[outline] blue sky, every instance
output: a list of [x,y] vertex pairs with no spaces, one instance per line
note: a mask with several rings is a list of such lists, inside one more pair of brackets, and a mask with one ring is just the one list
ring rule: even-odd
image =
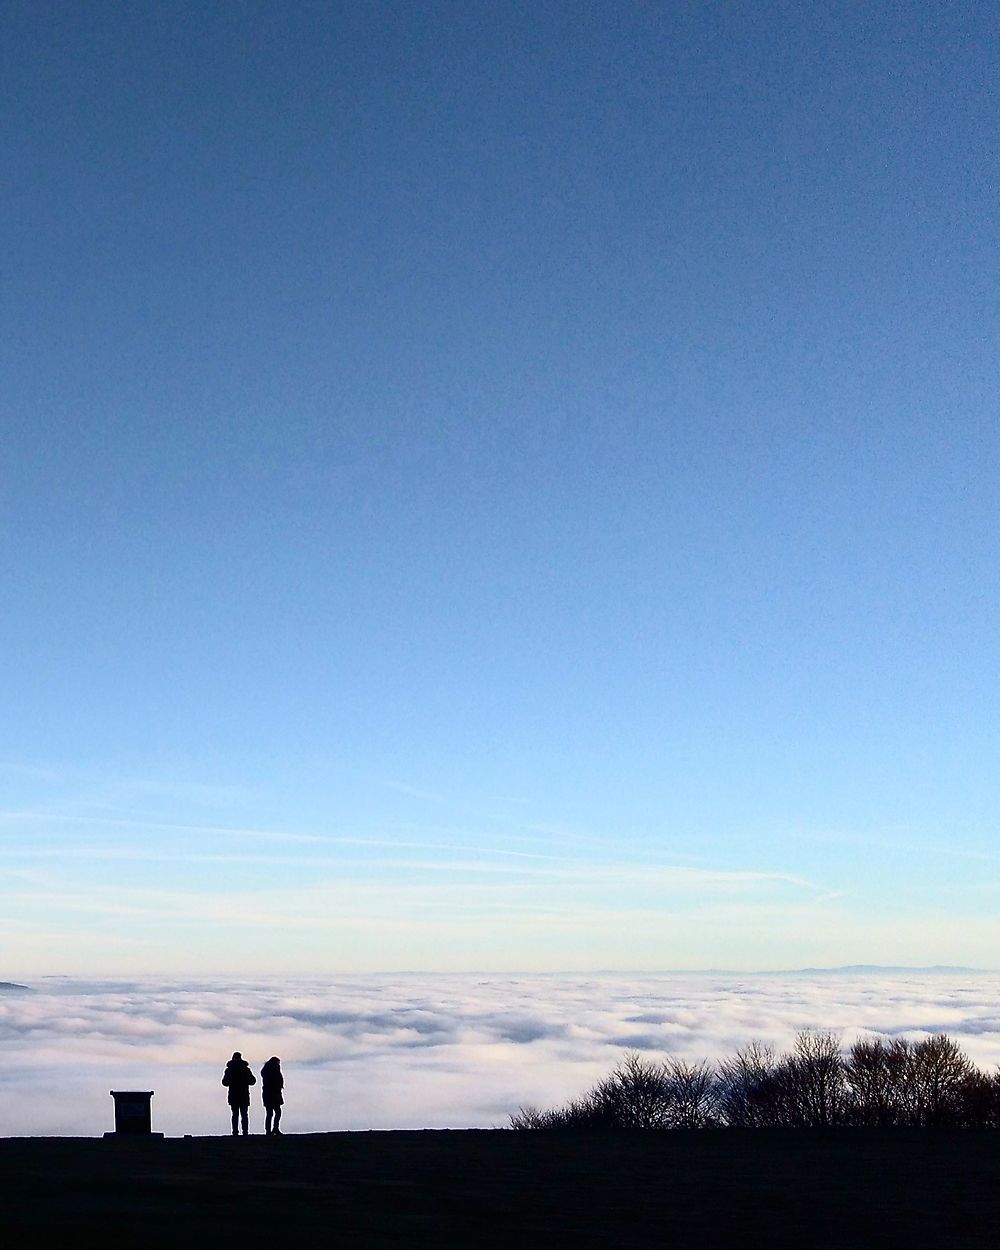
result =
[[997,12],[992,4],[543,4],[5,4],[0,20],[2,226],[0,477],[0,931],[12,971],[757,967],[852,962],[998,964],[998,587]]

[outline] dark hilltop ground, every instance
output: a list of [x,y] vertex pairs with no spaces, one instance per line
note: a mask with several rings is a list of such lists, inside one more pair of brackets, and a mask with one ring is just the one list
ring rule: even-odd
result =
[[1000,1245],[1000,1133],[995,1130],[732,1130],[600,1135],[461,1131],[339,1133],[248,1139],[0,1139],[0,1233],[6,1246],[201,1247],[232,1245],[244,1250],[282,1245],[433,1248],[478,1247],[641,1247],[865,1250],[924,1245],[946,1250]]

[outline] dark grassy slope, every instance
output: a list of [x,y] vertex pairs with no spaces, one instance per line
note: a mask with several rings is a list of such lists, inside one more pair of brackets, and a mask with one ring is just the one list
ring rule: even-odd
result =
[[13,1247],[59,1244],[167,1247],[236,1246],[243,1250],[286,1244],[359,1247],[632,1247],[841,1248],[934,1246],[943,1250],[1000,1246],[1000,1132],[853,1129],[674,1132],[660,1135],[568,1136],[475,1131],[330,1134],[266,1139],[205,1138],[138,1142],[66,1139],[0,1139],[0,1241]]

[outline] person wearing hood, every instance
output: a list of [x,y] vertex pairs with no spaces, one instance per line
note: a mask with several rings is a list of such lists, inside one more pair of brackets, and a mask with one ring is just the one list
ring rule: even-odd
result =
[[283,1078],[278,1057],[272,1056],[261,1068],[262,1099],[265,1110],[265,1135],[282,1135],[279,1128],[283,1098]]
[[227,1063],[221,1083],[228,1088],[228,1101],[232,1114],[232,1136],[238,1136],[238,1121],[241,1121],[243,1135],[248,1135],[248,1113],[250,1101],[250,1087],[256,1084],[256,1079],[249,1065],[243,1058],[240,1052],[234,1052],[231,1060]]

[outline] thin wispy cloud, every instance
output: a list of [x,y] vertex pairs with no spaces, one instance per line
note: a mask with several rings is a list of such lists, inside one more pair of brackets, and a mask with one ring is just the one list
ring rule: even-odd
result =
[[62,824],[118,828],[125,830],[149,830],[210,835],[224,837],[293,842],[320,842],[324,840],[322,835],[294,831],[199,823],[171,822],[133,817],[98,816],[78,813],[43,810],[9,810],[0,810],[0,821],[15,823],[22,821],[48,825],[56,829]]
[[[957,836],[948,841],[919,839],[906,835],[912,831],[893,828],[862,832],[854,830],[796,831],[795,838],[841,846],[850,845],[899,855],[934,856],[963,860],[1000,863],[1000,853],[988,851],[962,845]],[[989,836],[994,839],[998,832],[990,829]]]
[[8,760],[0,760],[0,772],[13,776],[36,782],[55,784],[61,780],[61,774],[54,769],[40,765],[7,759]]
[[454,808],[461,810],[462,805],[455,803],[445,795],[405,782],[387,779],[382,779],[379,783],[383,788],[405,796],[418,799],[433,804]]
[[376,835],[352,835],[172,822],[138,819],[59,814],[37,811],[0,810],[0,821],[15,823],[25,821],[57,827],[61,823],[97,827],[116,828],[126,831],[142,830],[216,836],[231,839],[248,839],[264,841],[308,843],[317,846],[334,846],[421,850],[440,852],[473,851],[477,854],[518,859],[560,861],[563,857],[539,851],[520,850],[475,842],[433,841],[381,837]]

